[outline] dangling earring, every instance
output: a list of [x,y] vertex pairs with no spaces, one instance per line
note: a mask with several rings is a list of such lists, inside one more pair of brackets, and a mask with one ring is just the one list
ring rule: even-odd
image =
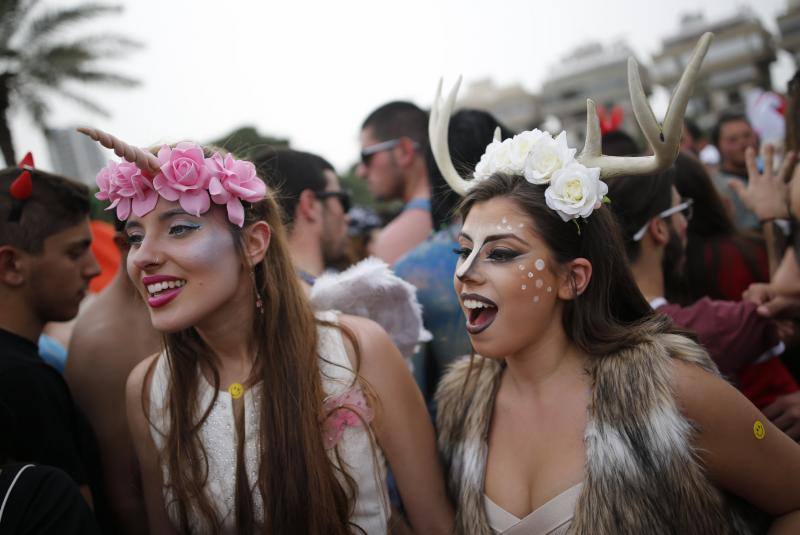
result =
[[256,298],[256,307],[259,313],[263,315],[264,310],[263,303],[256,281],[255,272],[251,270],[250,274],[251,278],[254,287]]

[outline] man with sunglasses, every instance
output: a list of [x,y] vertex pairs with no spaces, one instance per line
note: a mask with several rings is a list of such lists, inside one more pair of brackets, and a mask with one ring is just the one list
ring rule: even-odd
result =
[[331,164],[317,155],[289,149],[268,149],[257,155],[253,160],[269,187],[277,192],[277,198],[284,214],[284,222],[287,226],[290,253],[298,275],[306,289],[310,288],[326,268],[346,258],[349,244],[347,232],[350,198],[347,192],[342,190],[337,176]]
[[370,245],[370,253],[392,265],[407,252],[426,239],[432,229],[429,179],[425,159],[428,143],[427,128],[428,114],[410,102],[397,101],[388,103],[374,110],[364,121],[360,135],[361,151],[361,160],[356,171],[358,176],[366,181],[370,192],[377,201],[401,200],[404,205],[401,213],[379,232]]
[[[681,199],[674,185],[674,167],[667,171],[650,177],[618,177],[608,181],[610,206],[620,226],[632,272],[638,287],[653,309],[671,318],[676,325],[694,331],[725,377],[733,381],[747,364],[766,361],[781,354],[785,348],[779,339],[775,324],[757,313],[757,306],[751,302],[714,300],[705,297],[688,306],[681,306],[665,300],[665,278],[680,276],[685,268],[685,255],[688,220],[691,216],[693,202],[689,199]],[[764,408],[772,399],[752,399],[754,403]]]

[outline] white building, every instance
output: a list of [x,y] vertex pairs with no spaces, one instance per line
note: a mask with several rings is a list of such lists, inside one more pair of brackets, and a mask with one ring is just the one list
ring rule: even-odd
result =
[[800,65],[800,0],[788,0],[787,5],[786,12],[778,16],[777,21],[781,36],[779,43],[780,47],[786,50],[792,54],[795,60],[795,65]]
[[541,119],[537,113],[538,109],[536,98],[533,94],[528,93],[519,83],[503,87],[497,87],[491,79],[483,79],[472,83],[468,87],[463,97],[459,97],[459,107],[466,108],[472,108],[486,111],[490,113],[508,128],[516,132],[531,129],[537,125]]
[[[577,49],[551,68],[550,74],[542,87],[539,99],[540,113],[544,116],[555,116],[560,120],[562,127],[572,137],[568,140],[571,146],[582,146],[585,136],[586,114],[586,100],[591,97],[596,104],[610,110],[615,106],[623,108],[624,118],[621,129],[637,137],[638,128],[631,108],[627,77],[627,59],[636,55],[625,42],[620,41],[607,45],[596,43],[589,43]],[[641,80],[646,93],[650,91],[649,72],[641,63],[639,69]]]
[[693,98],[690,102],[687,115],[697,118],[701,126],[709,127],[721,111],[733,109],[744,110],[744,100],[748,91],[757,87],[767,90],[771,88],[769,65],[775,60],[774,38],[763,26],[758,18],[749,8],[743,7],[734,15],[717,21],[707,22],[700,13],[684,15],[678,32],[662,41],[662,50],[653,57],[653,81],[670,89],[674,88],[686,65],[697,40],[704,32],[712,31],[715,37],[704,60]]

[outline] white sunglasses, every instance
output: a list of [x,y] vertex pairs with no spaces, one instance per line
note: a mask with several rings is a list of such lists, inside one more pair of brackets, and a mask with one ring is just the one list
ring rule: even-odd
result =
[[[655,216],[663,219],[680,212],[687,210],[685,216],[687,220],[690,220],[692,216],[692,211],[693,199],[688,198],[679,204],[661,212]],[[650,221],[649,219],[632,237],[633,241],[640,241],[643,237],[649,225]]]

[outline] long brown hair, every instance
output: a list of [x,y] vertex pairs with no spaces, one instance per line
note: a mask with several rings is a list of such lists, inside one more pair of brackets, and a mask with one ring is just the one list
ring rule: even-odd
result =
[[[260,464],[257,483],[264,505],[264,525],[256,523],[251,487],[255,484],[242,477],[244,426],[241,417],[236,423],[240,438],[237,454],[236,523],[238,532],[332,534],[350,534],[349,518],[353,510],[357,489],[353,479],[332,464],[324,447],[320,425],[324,395],[317,350],[317,320],[298,281],[290,259],[279,207],[270,194],[259,203],[245,203],[245,227],[257,221],[266,221],[271,230],[269,250],[262,261],[253,267],[255,289],[263,302],[263,314],[255,313],[251,332],[256,356],[252,374],[260,383],[264,398],[260,406]],[[222,524],[204,490],[208,482],[207,446],[201,442],[198,431],[208,416],[215,401],[220,381],[211,349],[191,326],[182,331],[164,335],[165,353],[171,377],[166,406],[169,413],[169,428],[161,454],[170,478],[164,484],[172,491],[179,513],[179,530],[188,533],[190,513],[198,515],[216,532]],[[198,399],[198,366],[211,371],[213,378],[214,398],[207,408],[186,401]],[[231,225],[245,271],[248,267],[239,229]],[[344,485],[336,476],[337,469],[343,474]],[[342,329],[351,340],[355,340],[351,332]]]
[[731,259],[722,257],[721,252],[724,248],[736,250],[747,273],[739,277],[742,284],[741,292],[752,282],[765,282],[770,279],[767,262],[766,242],[760,233],[739,230],[725,208],[721,197],[703,164],[691,154],[679,153],[674,164],[674,184],[681,197],[693,198],[694,204],[694,217],[688,222],[685,277],[665,277],[665,295],[669,301],[688,305],[707,295],[713,299],[732,299],[723,291],[718,274],[727,267],[720,264]]
[[588,218],[577,223],[565,222],[546,204],[544,194],[546,186],[530,184],[523,177],[497,174],[471,188],[461,204],[460,213],[465,220],[473,205],[499,197],[509,198],[531,219],[538,234],[547,246],[556,264],[560,265],[577,258],[585,258],[592,263],[592,278],[585,291],[571,300],[564,302],[562,324],[567,337],[582,351],[593,356],[599,357],[639,344],[648,335],[664,332],[673,332],[670,321],[664,316],[655,314],[639,290],[631,272],[617,225],[607,206],[596,209]]

